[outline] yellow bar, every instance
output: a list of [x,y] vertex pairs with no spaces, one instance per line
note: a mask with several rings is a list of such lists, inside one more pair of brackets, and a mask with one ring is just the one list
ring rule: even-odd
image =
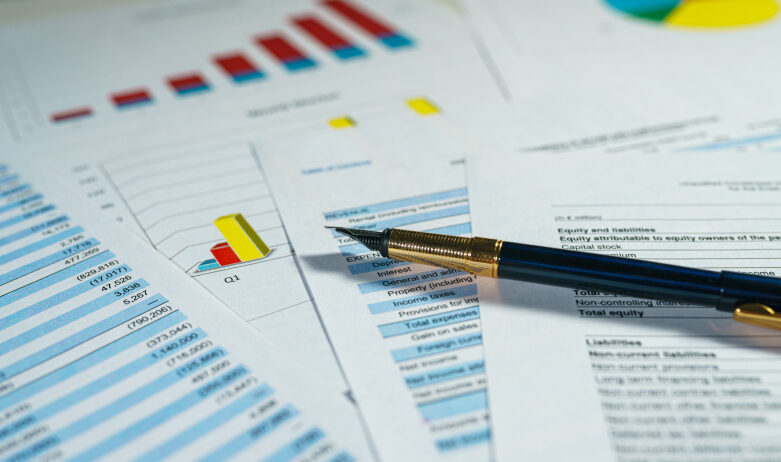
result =
[[331,127],[335,129],[342,129],[352,127],[356,125],[356,122],[351,118],[347,116],[342,116],[344,117],[339,117],[331,119],[328,122]]
[[425,115],[438,114],[440,111],[433,103],[428,100],[424,98],[415,98],[407,101],[407,105],[416,112],[421,115]]
[[232,214],[217,218],[214,223],[222,234],[230,246],[242,261],[249,261],[265,257],[270,251],[270,249],[250,226],[241,214]]

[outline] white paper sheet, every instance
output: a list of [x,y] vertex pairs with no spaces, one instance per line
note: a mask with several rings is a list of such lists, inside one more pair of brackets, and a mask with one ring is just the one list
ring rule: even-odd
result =
[[[480,292],[491,408],[497,460],[573,460],[731,460],[778,459],[781,448],[777,442],[779,422],[777,363],[781,333],[737,323],[715,309],[508,281],[480,280]],[[467,166],[474,234],[506,240],[718,270],[723,269],[774,276],[781,275],[781,236],[779,232],[781,189],[781,160],[774,154],[719,152],[632,156],[586,152],[564,154],[528,154],[471,158]]]
[[0,324],[0,456],[5,460],[94,460],[99,459],[122,460],[216,460],[258,458],[269,460],[368,460],[372,457],[354,408],[347,399],[324,385],[267,342],[231,311],[130,232],[82,205],[78,191],[64,188],[56,178],[41,174],[28,165],[18,169],[6,163],[0,169],[0,301],[3,308]]
[[[778,72],[778,62],[768,58],[781,38],[777,2],[761,0],[749,3],[729,1],[714,3],[651,1],[641,3],[621,0],[588,0],[573,2],[566,0],[537,1],[462,0],[512,99],[524,100],[530,97],[575,91],[587,98],[593,96],[603,100],[602,109],[609,109],[613,102],[626,98],[634,91],[642,91],[674,104],[678,98],[695,98],[706,104],[716,99],[726,106],[733,104],[754,108],[780,96],[771,76]],[[663,20],[645,20],[626,11],[658,8],[658,14],[667,8],[672,16],[684,9],[702,8],[694,14],[707,22],[720,15],[736,17],[750,10],[764,9],[769,3],[771,7],[766,13],[767,21],[750,21],[743,27],[678,27]]]
[[[337,225],[379,228],[398,226],[462,235],[471,233],[462,166],[449,160],[463,157],[471,140],[459,124],[447,117],[446,107],[443,114],[422,116],[410,110],[392,117],[357,120],[357,126],[347,129],[310,131],[306,138],[285,137],[273,143],[258,142],[261,161],[319,311],[381,456],[390,460],[489,460],[490,433],[483,368],[479,314],[475,277],[462,273],[388,260],[323,227]],[[443,168],[427,175],[415,170],[414,157],[442,158]]]

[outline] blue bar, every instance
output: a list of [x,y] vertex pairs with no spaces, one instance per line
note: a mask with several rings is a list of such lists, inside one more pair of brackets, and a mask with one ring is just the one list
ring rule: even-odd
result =
[[46,222],[24,229],[0,239],[0,246],[5,245],[33,234],[44,230],[45,229],[63,222],[69,220],[69,216],[61,216],[46,221]]
[[[14,174],[1,178],[0,179],[0,184],[12,181],[20,178],[18,174]],[[2,171],[1,169],[0,172],[4,172],[5,171],[5,167],[4,166]]]
[[265,78],[265,74],[261,72],[257,71],[252,71],[242,74],[230,74],[235,83],[242,83],[248,81]]
[[449,339],[441,340],[426,344],[422,344],[396,350],[392,352],[393,359],[397,362],[443,353],[482,344],[482,336],[479,332]]
[[300,59],[292,60],[284,62],[284,66],[290,71],[296,71],[316,66],[316,63],[312,60],[308,58],[302,58]]
[[48,205],[38,209],[24,213],[15,217],[0,222],[0,229],[5,228],[24,221],[47,212],[51,211],[55,209],[54,205]]
[[[358,287],[361,293],[370,293],[387,290],[393,290],[397,288],[417,284],[426,284],[433,281],[459,276],[474,277],[468,273],[459,271],[453,272],[443,269],[434,269],[422,272],[399,277],[374,281],[358,284]],[[424,279],[421,277],[425,275],[430,275]]]
[[[92,283],[92,279],[70,287],[41,301],[24,308],[3,318],[0,318],[0,330],[3,330],[35,315],[69,300],[90,290],[95,287]],[[108,276],[105,281],[109,282],[129,272],[130,268],[125,265],[119,266],[96,276]]]
[[14,390],[4,397],[0,397],[0,408],[8,408],[38,393],[109,359],[160,332],[188,318],[179,311],[175,311],[169,315],[161,318],[115,341],[97,349],[71,363],[20,388]]
[[[469,212],[469,205],[454,207],[415,214],[379,221],[362,225],[355,226],[355,228],[370,230],[383,230],[387,228],[391,228],[409,225],[442,218],[468,214]],[[343,236],[334,230],[332,230],[333,237]]]
[[481,374],[485,372],[484,359],[474,361],[429,371],[405,377],[405,380],[409,389],[413,389],[418,388],[461,378],[477,374]]
[[155,101],[151,96],[144,99],[135,100],[122,103],[116,103],[116,108],[119,110],[123,110],[150,105]]
[[454,311],[425,317],[417,318],[385,325],[379,326],[380,332],[384,338],[411,333],[423,330],[455,324],[463,322],[475,320],[480,318],[479,307],[475,306]]
[[491,439],[491,432],[489,428],[484,429],[435,441],[439,450],[445,452],[479,444],[489,443]]
[[356,244],[344,245],[339,247],[340,253],[344,256],[351,256],[374,252],[366,248],[363,244],[357,243]]
[[95,238],[90,238],[65,249],[61,250],[35,261],[19,267],[12,271],[0,275],[0,285],[2,285],[37,271],[61,260],[66,259],[82,251],[92,248],[100,243]]
[[419,409],[426,420],[433,420],[450,417],[487,408],[487,396],[485,390],[478,390],[473,392],[455,397],[442,399],[432,402],[418,405]]
[[24,198],[1,207],[0,208],[0,213],[4,213],[14,208],[18,207],[43,198],[42,194],[35,194]]
[[471,223],[467,222],[462,224],[452,225],[426,230],[426,232],[456,236],[465,235],[470,235],[472,231],[471,228]]
[[339,59],[346,60],[352,59],[358,57],[362,57],[366,55],[365,51],[355,46],[348,46],[341,48],[332,50]]
[[[0,379],[8,378],[16,375],[60,354],[62,352],[84,342],[128,321],[154,307],[147,304],[150,302],[142,302],[134,305],[86,328],[56,343],[37,352],[19,360],[0,371]],[[165,303],[166,301],[159,294],[151,298],[153,302]]]
[[[202,437],[259,402],[271,395],[273,391],[269,385],[263,384],[201,421],[183,431],[167,441],[137,458],[136,462],[161,460],[165,458]],[[218,459],[225,460],[233,454],[225,454]],[[273,425],[272,418],[265,421]],[[249,434],[255,430],[250,430],[241,436]],[[259,428],[257,424],[253,428]]]
[[198,271],[203,271],[220,267],[220,264],[215,260],[217,259],[208,259],[199,264],[197,268]]
[[[133,424],[97,445],[71,458],[72,462],[94,460],[100,458],[135,439],[179,414],[208,398],[221,389],[250,373],[244,366],[239,366],[214,380],[183,396],[172,403]],[[219,347],[200,358],[192,362],[200,368],[210,363],[213,359],[205,360],[205,358],[216,351],[223,351]],[[145,390],[144,397],[160,392],[159,388],[155,387]],[[182,378],[176,371],[172,371],[175,381]],[[102,422],[106,417],[98,419],[93,419],[93,425]],[[121,407],[125,407],[124,399],[115,402]],[[197,369],[187,369],[188,374]],[[77,435],[88,428],[80,430]],[[66,433],[67,429],[59,433]],[[68,435],[65,439],[75,435]],[[180,370],[186,369],[183,366]]]
[[22,185],[16,186],[9,189],[0,191],[0,198],[6,197],[26,190],[30,189],[30,185],[28,184],[24,184]]
[[355,462],[355,460],[351,455],[346,452],[341,452],[327,462]]
[[379,37],[380,41],[387,46],[391,48],[401,48],[409,46],[412,46],[414,42],[410,39],[401,35],[397,34],[393,34],[382,37]]
[[192,94],[210,90],[210,86],[207,84],[195,86],[183,89],[176,89],[177,95],[184,96]]
[[[0,440],[16,433],[34,424],[45,420],[116,384],[157,363],[164,358],[178,351],[181,346],[204,339],[206,335],[201,329],[197,329],[189,334],[172,341],[153,352],[148,353],[125,365],[40,408],[0,429]],[[183,344],[181,340],[187,340]]]
[[410,225],[437,219],[461,215],[469,214],[469,205],[460,206],[426,212],[379,221],[373,223],[365,226],[358,226],[358,228],[367,229],[376,229],[383,230],[387,228],[391,228]]
[[439,302],[446,300],[475,295],[477,295],[477,284],[469,284],[471,285],[462,286],[435,292],[424,292],[418,295],[391,300],[383,302],[372,303],[368,305],[371,314],[378,314],[392,311],[396,311]]
[[0,308],[46,288],[102,263],[116,256],[111,251],[104,251],[72,266],[67,267],[57,272],[29,284],[0,297]]
[[366,206],[349,208],[326,213],[324,215],[326,221],[363,215],[405,207],[443,200],[458,197],[467,197],[467,188],[458,188],[456,189],[407,198],[394,200]]
[[298,437],[276,453],[265,459],[264,462],[287,462],[303,452],[325,437],[325,435],[320,429],[315,427]]
[[270,433],[274,430],[298,415],[298,411],[291,406],[287,406],[277,411],[271,416],[256,424],[250,429],[249,429],[200,460],[200,462],[216,462],[226,460]]
[[4,264],[33,252],[58,242],[59,241],[84,231],[81,227],[76,227],[61,232],[53,236],[41,240],[0,256],[0,265]]
[[56,330],[112,304],[117,300],[129,295],[148,286],[148,283],[144,279],[132,282],[121,287],[115,290],[122,292],[128,288],[134,287],[126,293],[121,293],[117,296],[114,291],[84,304],[58,316],[46,322],[40,324],[14,337],[0,343],[0,356],[28,343],[44,336]]
[[398,260],[381,258],[376,260],[360,263],[350,265],[348,268],[351,274],[358,274],[375,271],[380,271],[402,265],[410,265],[411,263]]

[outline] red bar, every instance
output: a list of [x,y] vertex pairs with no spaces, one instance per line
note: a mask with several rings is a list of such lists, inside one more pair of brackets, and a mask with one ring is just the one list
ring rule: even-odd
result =
[[324,0],[322,4],[369,33],[377,37],[384,37],[395,34],[393,29],[367,14],[344,0]]
[[350,42],[321,21],[315,15],[306,15],[293,18],[293,22],[325,46],[333,50],[352,46]]
[[75,109],[53,113],[51,114],[50,119],[53,122],[58,122],[74,118],[77,118],[92,115],[93,111],[91,107],[82,107]]
[[301,60],[306,58],[304,54],[290,43],[287,39],[278,34],[277,34],[256,38],[257,43],[275,56],[279,60],[283,62],[296,61]]
[[248,74],[258,72],[258,68],[253,64],[242,54],[236,53],[237,54],[223,55],[214,57],[215,62],[226,72],[232,76]]
[[210,249],[211,253],[220,265],[220,266],[224,266],[241,262],[240,258],[236,254],[227,242],[217,244]]
[[121,106],[151,100],[151,95],[148,90],[141,88],[143,89],[132,90],[119,93],[115,93],[111,95],[111,99],[113,100],[116,105]]
[[206,82],[202,76],[196,73],[192,73],[194,74],[190,74],[178,77],[174,77],[168,78],[168,83],[176,90],[181,91],[188,90],[193,88],[202,87],[206,86]]

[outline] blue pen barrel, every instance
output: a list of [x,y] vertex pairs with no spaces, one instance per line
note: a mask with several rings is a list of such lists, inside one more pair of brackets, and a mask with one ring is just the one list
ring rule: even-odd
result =
[[504,242],[499,255],[498,277],[564,287],[593,290],[650,299],[671,300],[711,306],[731,312],[738,303],[762,303],[781,311],[781,279],[730,272],[717,272],[644,261],[508,242]]

